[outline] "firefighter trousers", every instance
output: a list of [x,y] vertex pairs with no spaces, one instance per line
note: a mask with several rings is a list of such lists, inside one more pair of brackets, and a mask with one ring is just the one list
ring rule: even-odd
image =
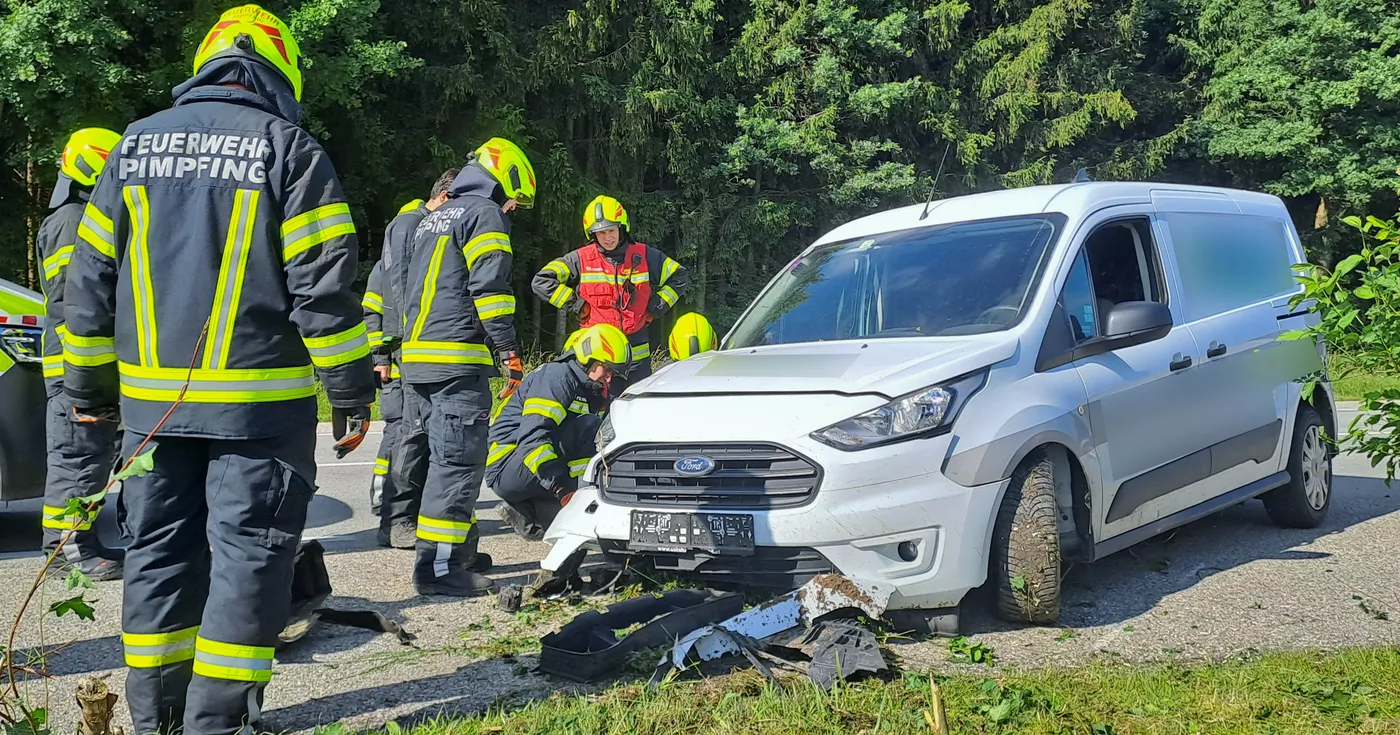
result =
[[103,546],[93,525],[100,504],[86,517],[65,515],[69,499],[89,496],[100,492],[109,480],[120,446],[121,429],[117,422],[81,423],[74,421],[71,400],[61,391],[48,398],[46,424],[47,461],[42,524],[43,549],[47,552],[55,550],[70,528],[77,527],[63,547],[63,557],[72,564],[91,559],[116,557],[120,554]]
[[[275,644],[288,619],[291,603],[293,562],[315,486],[315,427],[271,439],[252,440],[157,437],[142,452],[154,451],[154,470],[126,481],[119,497],[124,525],[131,540],[126,559],[123,610],[123,643],[128,672],[126,691],[135,734],[169,733],[183,728],[184,735],[224,735],[258,732],[264,687],[271,678]],[[127,431],[123,453],[131,455],[146,437]]]
[[597,414],[571,414],[555,433],[556,448],[569,465],[569,477],[565,487],[560,490],[558,495],[542,486],[537,476],[525,466],[524,457],[526,453],[517,448],[487,468],[486,479],[493,492],[504,502],[510,505],[528,521],[540,526],[541,531],[546,530],[559,511],[559,497],[577,489],[577,480],[596,451],[595,437],[602,418]]
[[[405,415],[406,391],[398,378],[382,385],[380,396],[380,409],[384,424],[384,431],[375,465],[375,482],[381,484],[380,527],[385,530],[399,523],[415,523],[421,498],[422,480],[401,483],[396,479],[395,464],[395,453],[406,438],[407,428],[404,420]],[[421,459],[415,460],[425,469],[426,453],[421,453]],[[414,457],[397,459],[403,462],[414,462]]]
[[381,507],[381,520],[386,512],[390,514],[390,523],[402,520],[416,523],[427,475],[428,463],[428,436],[422,419],[424,412],[421,406],[425,403],[416,390],[410,386],[402,384],[400,392],[402,417],[397,423],[394,441],[390,449],[389,478],[393,482],[396,501],[390,501],[386,495],[386,504]]
[[492,402],[488,378],[479,375],[459,377],[446,381],[411,386],[417,395],[417,430],[427,434],[428,462],[417,525],[417,557],[414,572],[415,580],[431,581],[466,572],[475,562],[479,535],[474,511],[482,480],[487,450],[488,423]]

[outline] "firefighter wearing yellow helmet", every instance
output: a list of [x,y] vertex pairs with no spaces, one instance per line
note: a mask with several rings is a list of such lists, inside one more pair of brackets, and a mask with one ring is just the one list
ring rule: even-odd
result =
[[577,313],[581,327],[603,324],[613,325],[628,335],[634,362],[623,377],[629,382],[641,380],[651,373],[650,324],[673,307],[688,284],[687,270],[661,251],[633,239],[629,214],[617,199],[599,195],[583,209],[583,228],[588,244],[548,263],[533,277],[532,288],[536,295],[557,308]]
[[192,77],[174,89],[175,106],[131,124],[112,153],[84,211],[65,289],[64,389],[83,422],[111,417],[120,401],[124,456],[153,451],[153,471],[124,481],[122,496],[131,542],[127,550],[122,628],[133,731],[209,735],[256,731],[279,634],[288,621],[294,557],[316,483],[316,386],[325,388],[339,439],[351,421],[355,428],[336,448],[341,455],[359,445],[375,394],[366,330],[354,285],[359,250],[354,222],[334,167],[316,139],[297,125],[303,81],[300,50],[286,23],[254,4],[225,11],[196,49]]
[[691,312],[678,318],[668,340],[669,351],[673,360],[684,360],[701,353],[718,349],[718,338],[713,328],[703,315]]
[[63,390],[63,349],[65,289],[67,270],[76,246],[84,208],[109,156],[121,141],[120,133],[100,128],[86,128],[73,133],[61,152],[58,178],[49,205],[50,212],[37,231],[35,261],[41,264],[42,288],[46,298],[46,316],[43,337],[43,371],[47,400],[46,432],[48,463],[41,525],[44,551],[52,552],[62,544],[60,566],[65,569],[75,567],[97,582],[122,578],[122,550],[104,546],[91,522],[67,513],[67,500],[97,494],[104,488],[119,448],[120,433],[115,414],[97,422],[81,423],[71,421],[72,405]]
[[631,363],[628,337],[615,326],[602,324],[582,330],[565,354],[532,370],[491,423],[486,482],[506,506],[503,517],[522,537],[540,539],[561,506],[567,503],[596,448],[594,439],[602,417],[588,406],[600,398],[613,378]]
[[426,446],[428,458],[416,531],[416,557],[412,580],[419,594],[470,597],[490,591],[495,583],[483,574],[491,561],[477,550],[480,533],[474,511],[487,456],[487,426],[493,401],[488,379],[503,374],[506,384],[502,398],[518,388],[524,376],[514,325],[516,302],[511,279],[512,255],[509,212],[534,206],[537,183],[532,165],[520,147],[502,138],[492,138],[481,145],[449,186],[446,202],[425,217],[415,232],[405,308],[405,332],[401,350],[402,376],[413,395],[416,413],[408,440],[409,447]]

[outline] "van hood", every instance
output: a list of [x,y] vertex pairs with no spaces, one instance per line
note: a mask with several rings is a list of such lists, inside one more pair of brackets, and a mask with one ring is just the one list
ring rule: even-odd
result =
[[757,394],[805,393],[876,394],[892,398],[967,374],[1015,356],[1018,340],[1012,332],[963,338],[898,338],[791,344],[713,352],[670,364],[626,391],[625,396],[752,393]]

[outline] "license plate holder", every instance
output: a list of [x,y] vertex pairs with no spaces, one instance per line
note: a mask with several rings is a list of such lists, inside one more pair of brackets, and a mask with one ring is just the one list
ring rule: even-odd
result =
[[701,551],[716,555],[753,556],[755,546],[753,516],[746,514],[663,512],[632,510],[630,518],[629,547],[633,549],[679,553]]

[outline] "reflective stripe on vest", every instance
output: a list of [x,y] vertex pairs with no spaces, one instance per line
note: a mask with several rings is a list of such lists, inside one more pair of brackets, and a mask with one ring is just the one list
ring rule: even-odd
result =
[[580,270],[578,294],[589,306],[587,318],[579,325],[584,328],[604,323],[616,326],[629,335],[642,331],[647,325],[647,309],[652,293],[646,255],[647,246],[641,243],[633,243],[628,246],[622,265],[616,266],[604,256],[602,249],[595,244],[579,249]]

